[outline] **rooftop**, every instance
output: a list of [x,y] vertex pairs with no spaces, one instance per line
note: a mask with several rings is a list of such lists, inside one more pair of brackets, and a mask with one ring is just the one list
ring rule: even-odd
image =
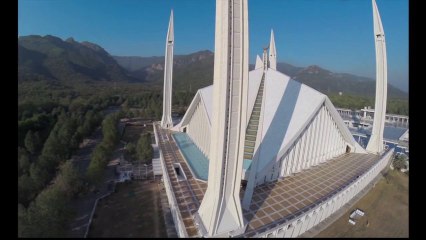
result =
[[[254,146],[253,153],[257,154],[263,160],[259,162],[256,171],[260,171],[278,156],[283,153],[284,149],[292,143],[297,135],[304,129],[305,123],[309,122],[315,112],[328,100],[327,96],[308,86],[292,79],[288,76],[277,71],[269,68],[265,75],[264,82],[264,98],[262,101],[261,120],[257,129],[261,129],[258,140],[256,139],[260,144]],[[210,128],[213,111],[212,109],[213,91],[213,85],[199,89],[193,101],[187,111],[180,124],[184,126],[188,124],[196,107],[200,100],[204,107],[209,126]],[[262,79],[264,69],[260,68],[249,72],[247,110],[248,114],[251,114],[255,106],[256,98]],[[340,116],[334,109],[327,109],[330,113],[344,137],[346,141],[354,145],[360,151],[364,151],[353,138]],[[251,164],[251,160],[246,160],[243,165],[249,169]],[[188,160],[190,165],[197,169],[197,164],[192,164],[191,157]],[[247,125],[251,117],[246,117]],[[183,154],[189,156],[193,154],[183,152]]]
[[[250,208],[248,211],[244,210],[243,213],[248,225],[244,237],[251,237],[269,228],[272,228],[296,217],[315,206],[326,200],[344,188],[369,169],[379,160],[378,156],[370,154],[349,153],[333,159],[312,168],[269,184],[264,184],[255,188]],[[156,128],[161,137],[159,137],[159,145],[163,152],[168,173],[174,194],[178,204],[179,210],[189,237],[195,237],[199,236],[192,216],[196,213],[203,198],[207,187],[207,183],[196,179],[189,169],[184,157],[180,153],[177,145],[171,136],[171,131],[160,129],[156,124]],[[177,181],[172,164],[179,161],[188,179],[182,181]]]
[[[390,126],[385,126],[383,135],[384,139],[389,140],[398,141],[404,133],[408,130],[407,128],[403,128]],[[353,133],[365,135],[371,135],[372,128],[349,128],[352,134]]]
[[[178,132],[172,134],[180,150],[184,156],[190,167],[194,176],[195,177],[202,180],[207,181],[208,178],[209,160],[203,153],[195,144],[187,134],[182,132]],[[243,168],[247,170],[251,165],[251,161],[244,160]]]
[[244,237],[252,237],[258,232],[277,226],[287,221],[291,220],[331,197],[354,181],[371,167],[379,160],[379,156],[370,154],[349,153],[329,161],[297,174],[269,184],[264,184],[256,188],[253,194],[250,210],[244,210],[244,217],[249,222]]

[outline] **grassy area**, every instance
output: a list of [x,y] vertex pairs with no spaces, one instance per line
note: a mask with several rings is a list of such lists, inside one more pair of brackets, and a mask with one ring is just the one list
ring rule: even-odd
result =
[[[354,205],[354,207],[326,229],[315,237],[408,237],[408,176],[398,171],[389,170],[386,179],[381,179],[371,191],[364,196],[361,200]],[[365,212],[364,216],[357,220],[356,225],[352,225],[348,223],[349,215],[355,208],[359,208]]]
[[89,237],[127,237],[150,238],[167,238],[167,234],[162,211],[158,183],[151,183],[147,181],[132,181],[134,182],[121,183],[116,186],[116,192],[99,202],[90,228]]

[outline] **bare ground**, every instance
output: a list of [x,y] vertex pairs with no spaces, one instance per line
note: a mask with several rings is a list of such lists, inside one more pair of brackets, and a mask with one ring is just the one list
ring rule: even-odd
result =
[[117,184],[116,189],[117,191],[99,202],[92,222],[88,236],[91,237],[114,237],[167,238],[167,232],[164,222],[159,193],[158,183],[148,180],[146,181],[135,181]]
[[[316,237],[408,237],[408,176],[398,171],[389,170],[387,177],[380,180],[375,187],[347,212],[335,222],[323,231],[319,233]],[[365,212],[365,215],[357,220],[355,225],[350,225],[348,221],[350,213],[357,207]]]

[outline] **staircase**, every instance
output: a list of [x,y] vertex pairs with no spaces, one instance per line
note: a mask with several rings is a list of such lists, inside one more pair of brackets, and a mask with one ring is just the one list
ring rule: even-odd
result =
[[262,77],[258,92],[256,98],[252,113],[250,117],[246,131],[244,150],[244,159],[245,165],[251,163],[253,157],[257,134],[259,123],[262,101],[264,86],[264,84],[265,72]]

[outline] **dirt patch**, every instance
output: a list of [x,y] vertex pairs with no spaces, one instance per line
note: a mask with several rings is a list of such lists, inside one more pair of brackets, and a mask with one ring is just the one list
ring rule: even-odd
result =
[[167,233],[163,217],[160,199],[160,194],[157,182],[143,181],[134,181],[127,183],[119,183],[116,187],[116,192],[112,194],[98,203],[90,229],[88,237],[127,237],[150,238],[167,238]]
[[[408,176],[398,171],[389,170],[386,178],[381,180],[359,201],[347,212],[340,218],[326,229],[315,237],[408,237]],[[357,220],[355,225],[350,225],[348,221],[350,213],[356,208],[362,209],[366,214]]]

